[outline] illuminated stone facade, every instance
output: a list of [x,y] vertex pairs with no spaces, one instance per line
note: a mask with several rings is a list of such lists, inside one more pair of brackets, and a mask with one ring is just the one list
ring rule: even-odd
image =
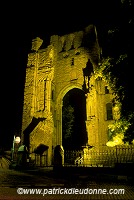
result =
[[[53,155],[53,150],[56,145],[62,145],[62,106],[63,98],[68,91],[74,88],[84,90],[86,99],[86,114],[87,116],[86,125],[88,137],[88,145],[98,147],[106,144],[108,140],[107,129],[109,123],[113,123],[114,118],[107,120],[107,115],[106,104],[112,102],[113,96],[111,91],[106,92],[106,83],[100,79],[96,79],[94,75],[94,71],[98,65],[100,53],[100,49],[98,43],[95,26],[90,25],[84,29],[84,30],[61,36],[56,35],[52,35],[50,39],[50,45],[43,49],[41,47],[43,41],[37,37],[32,42],[32,46],[31,53],[28,54],[28,60],[26,70],[26,74],[24,96],[23,116],[22,125],[22,140],[29,148],[31,155],[37,147],[41,144],[48,146],[48,165],[52,165]],[[91,42],[89,48],[85,48],[83,41],[88,34],[90,40],[90,33],[95,35],[93,42]],[[87,68],[88,73],[85,72]]]

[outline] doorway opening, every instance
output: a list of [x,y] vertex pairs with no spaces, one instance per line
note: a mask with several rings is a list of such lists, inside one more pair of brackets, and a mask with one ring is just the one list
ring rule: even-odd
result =
[[62,116],[62,143],[64,150],[81,150],[83,145],[84,146],[85,146],[88,140],[86,128],[86,102],[85,93],[81,90],[77,88],[74,88],[67,92],[63,99]]

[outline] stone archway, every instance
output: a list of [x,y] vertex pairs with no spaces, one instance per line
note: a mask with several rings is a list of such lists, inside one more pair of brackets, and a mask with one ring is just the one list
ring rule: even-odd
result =
[[[54,146],[58,145],[62,145],[62,114],[63,100],[66,95],[68,92],[73,90],[76,89],[82,92],[80,93],[83,94],[84,97],[84,91],[82,89],[82,85],[78,84],[73,84],[75,85],[68,85],[64,88],[61,91],[57,98],[56,104],[56,108],[55,123],[56,123],[55,136],[54,141],[55,139],[55,144]],[[84,108],[86,111],[86,104],[85,102],[85,108]],[[86,113],[85,114],[86,116]],[[86,121],[86,118],[85,119]]]

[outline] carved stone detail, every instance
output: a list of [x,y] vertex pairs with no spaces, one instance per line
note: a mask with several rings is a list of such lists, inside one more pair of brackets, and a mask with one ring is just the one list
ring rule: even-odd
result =
[[38,51],[41,46],[43,42],[43,40],[38,37],[36,37],[36,38],[32,40],[32,46],[31,50]]

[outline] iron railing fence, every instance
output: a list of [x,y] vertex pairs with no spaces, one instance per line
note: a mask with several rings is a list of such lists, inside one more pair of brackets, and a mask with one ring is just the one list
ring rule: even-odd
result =
[[[95,147],[91,148],[88,149],[88,147],[83,149],[84,150],[64,150],[64,166],[70,166],[97,167],[111,167],[115,166],[116,163],[134,163],[134,145],[130,145],[126,146],[127,145],[123,145],[119,146],[111,147],[104,146],[96,148]],[[48,166],[47,159],[48,159],[47,155],[42,155],[42,156],[34,154],[32,160],[30,159],[29,160],[31,166],[31,164],[32,164],[36,166],[44,166],[42,167]],[[14,152],[13,160],[16,161],[17,161],[17,156],[18,158],[17,152]],[[11,152],[6,154],[5,158],[6,156],[10,161],[11,159]],[[29,158],[30,158],[31,158],[31,155],[29,153]]]
[[133,145],[125,146],[126,145],[122,146],[109,147],[105,146],[100,148],[92,148],[90,149],[86,148],[82,150],[65,151],[64,154],[64,165],[70,165],[87,166],[96,166],[100,167],[107,166],[111,167],[115,165],[117,163],[134,163],[134,147]]
[[68,150],[64,151],[64,165],[72,165],[77,164],[76,161],[78,159],[83,159],[84,151],[82,150]]

